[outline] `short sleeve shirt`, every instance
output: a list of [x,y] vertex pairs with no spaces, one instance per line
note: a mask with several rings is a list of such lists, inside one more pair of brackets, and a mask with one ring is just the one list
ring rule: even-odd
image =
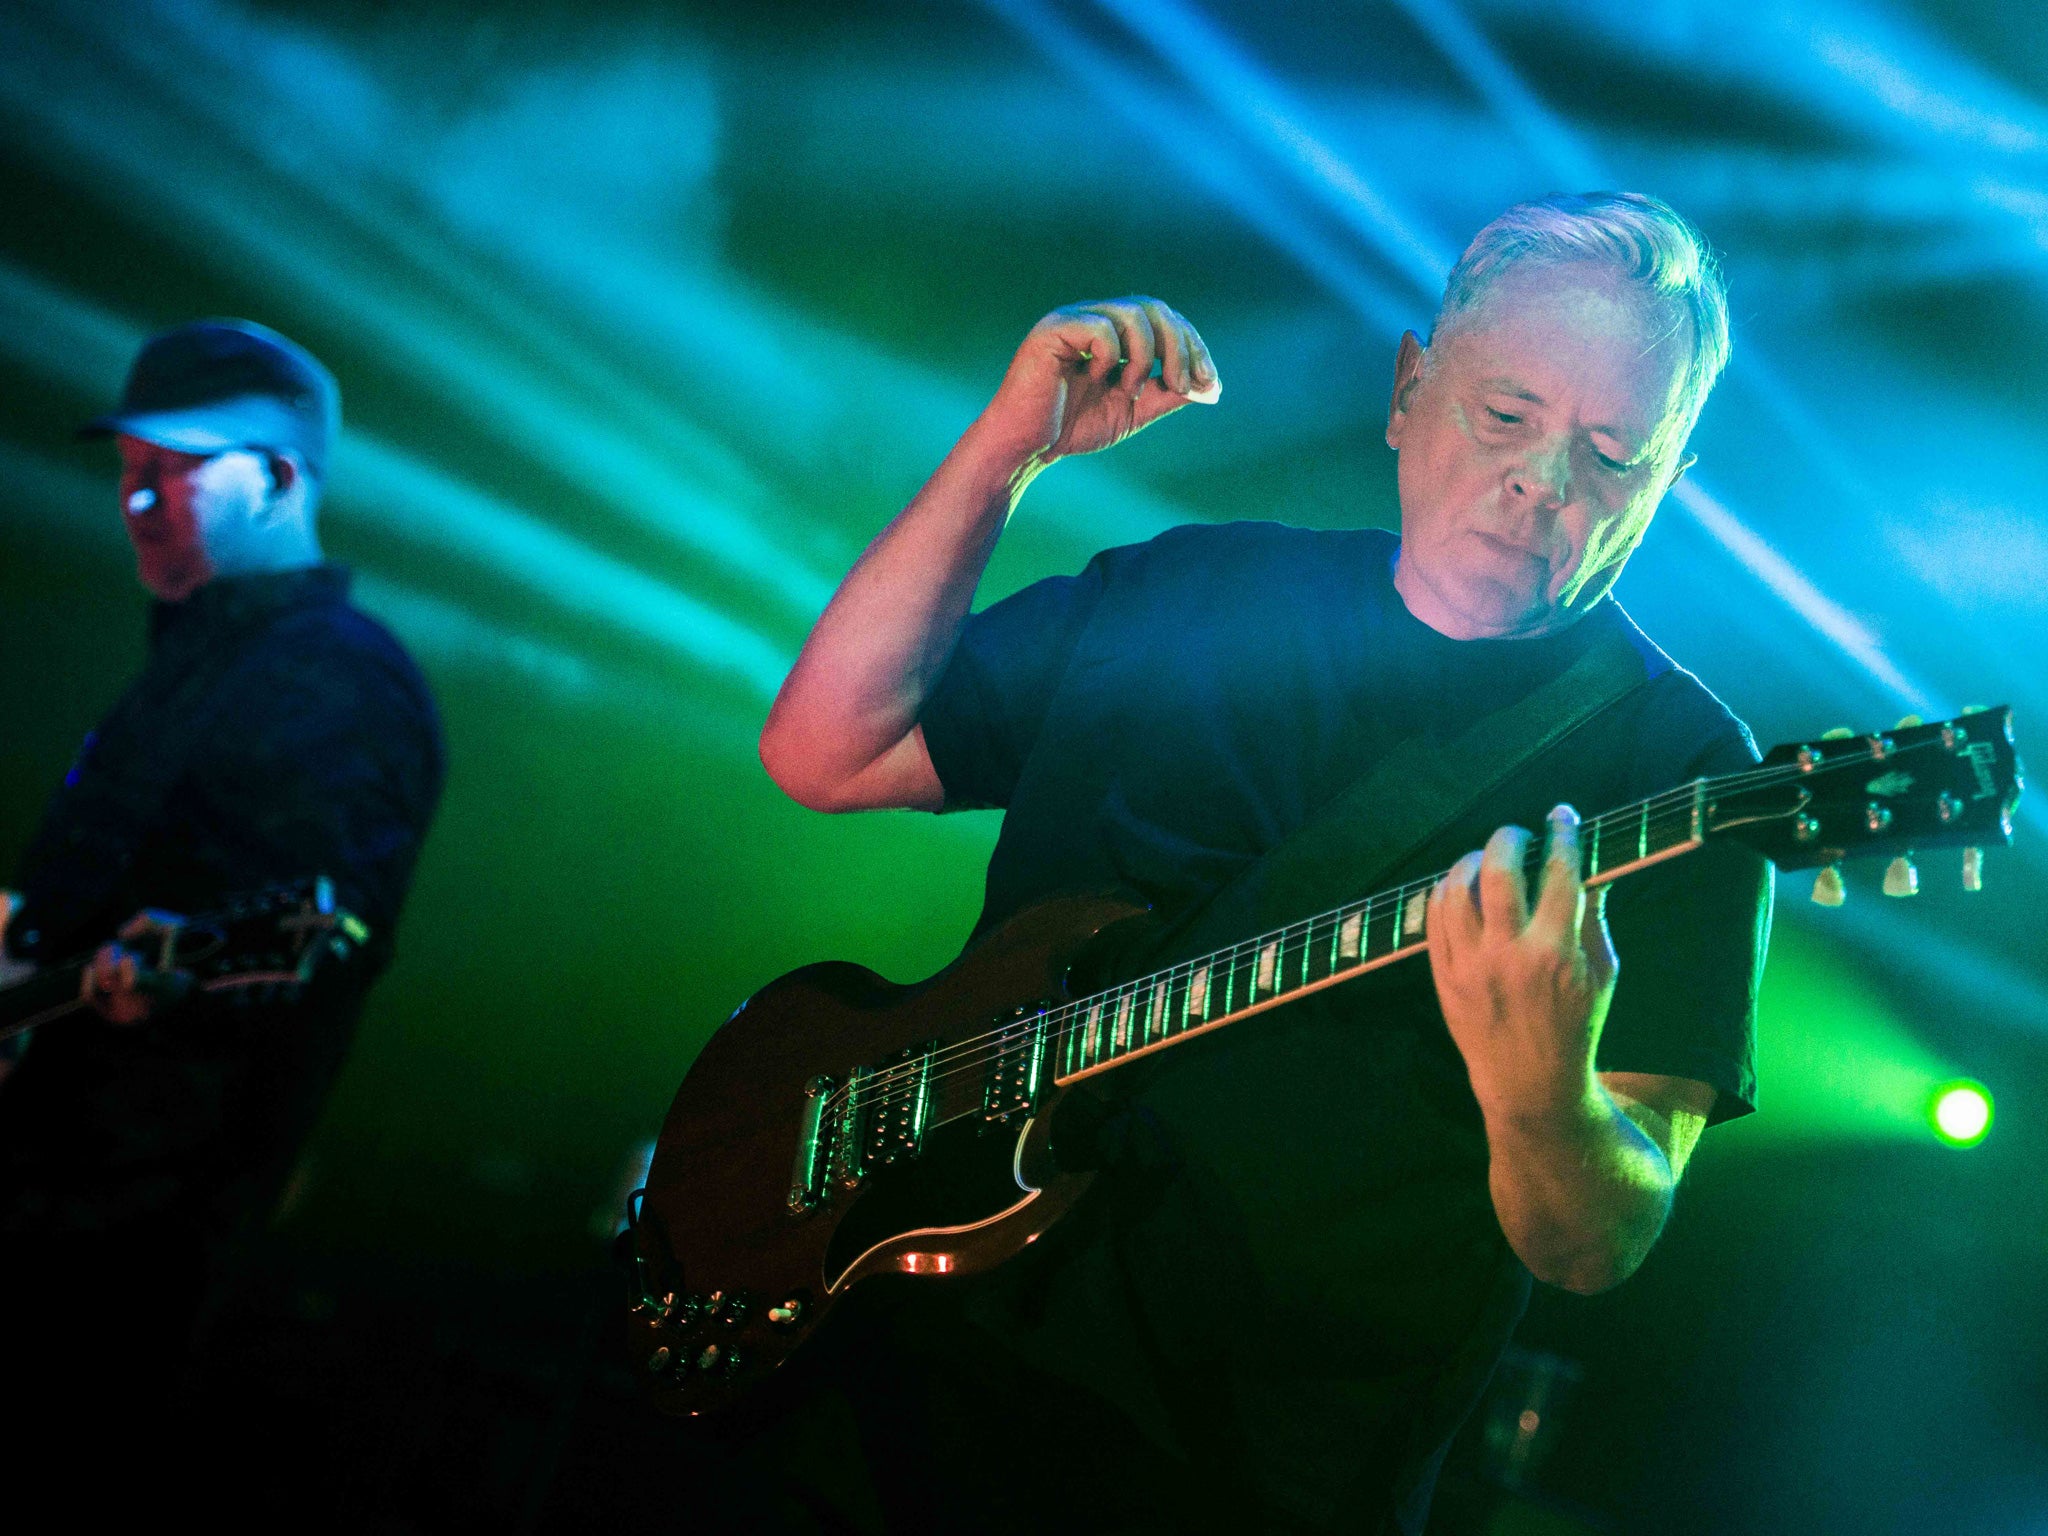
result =
[[[1119,1092],[1110,1181],[1150,1193],[1101,1199],[1087,1237],[1050,1243],[980,1315],[1008,1344],[1108,1396],[1185,1455],[1229,1455],[1250,1484],[1314,1525],[1373,1504],[1419,1507],[1437,1454],[1491,1371],[1527,1293],[1490,1203],[1484,1126],[1422,961],[1408,960],[1162,1053]],[[1555,679],[1607,628],[1619,628],[1642,660],[1642,683],[1510,780],[1415,857],[1406,879],[1444,868],[1507,821],[1535,829],[1558,801],[1592,814],[1757,760],[1747,731],[1704,686],[1650,644],[1610,599],[1559,634],[1531,640],[1451,641],[1409,615],[1392,581],[1399,541],[1380,530],[1317,531],[1253,523],[1186,527],[1097,557],[1079,576],[1042,581],[971,617],[920,718],[948,808],[1002,807],[979,932],[1056,893],[1133,891],[1166,917],[1198,909],[1407,738],[1445,738]],[[1770,914],[1768,865],[1715,845],[1619,882],[1608,909],[1622,970],[1597,1057],[1600,1069],[1692,1077],[1717,1089],[1716,1121],[1754,1106],[1754,994]],[[1273,1319],[1273,1329],[1218,1325],[1222,1317]],[[1333,889],[1324,907],[1370,893]]]

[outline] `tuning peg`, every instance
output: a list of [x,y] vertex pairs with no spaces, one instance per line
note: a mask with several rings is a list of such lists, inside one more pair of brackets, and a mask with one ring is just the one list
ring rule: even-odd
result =
[[1821,868],[1817,873],[1810,898],[1817,904],[1829,907],[1839,907],[1844,904],[1846,893],[1839,866],[1829,865]]
[[1835,740],[1852,738],[1856,733],[1849,727],[1836,727],[1822,733],[1821,740]]
[[1920,715],[1913,713],[1909,713],[1900,717],[1893,729],[1901,730],[1919,726],[1924,723]]
[[1917,895],[1919,887],[1917,870],[1910,856],[1902,854],[1894,859],[1888,867],[1883,882],[1883,891],[1888,896],[1901,898]]
[[1991,707],[1983,704],[1968,704],[1963,707],[1962,714],[1967,715],[1986,711]]
[[1962,887],[1967,892],[1980,892],[1982,888],[1982,864],[1983,850],[1979,847],[1971,846],[1963,848],[1962,857]]

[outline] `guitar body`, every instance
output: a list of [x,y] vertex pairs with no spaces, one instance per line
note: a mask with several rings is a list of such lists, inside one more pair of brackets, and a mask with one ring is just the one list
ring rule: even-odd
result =
[[[949,1042],[986,1039],[1006,1023],[1068,1000],[1067,975],[1104,928],[1138,917],[1144,908],[1116,898],[1078,897],[1043,903],[988,934],[949,968],[923,983],[899,987],[851,963],[821,963],[787,974],[747,1001],[707,1043],[677,1093],[657,1145],[634,1233],[644,1295],[631,1314],[632,1344],[661,1408],[686,1415],[717,1408],[800,1345],[851,1286],[872,1274],[960,1274],[984,1270],[1012,1257],[1072,1207],[1089,1184],[1089,1174],[1059,1169],[1052,1155],[1050,1128],[1062,1094],[1044,1071],[1023,1095],[1005,1098],[980,1059],[963,1051],[948,1071]],[[912,1054],[921,1060],[916,1076],[861,1098],[858,1073]]]

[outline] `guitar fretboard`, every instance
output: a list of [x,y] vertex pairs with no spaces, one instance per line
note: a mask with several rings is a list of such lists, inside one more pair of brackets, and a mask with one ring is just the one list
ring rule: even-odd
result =
[[[1431,875],[1203,956],[1182,962],[1025,1020],[1001,1049],[1050,1062],[1060,1083],[1078,1080],[1206,1030],[1210,1030],[1419,951],[1426,946],[1427,902],[1440,877]],[[1581,875],[1587,886],[1596,886],[1701,845],[1707,780],[1587,820],[1580,829]],[[1531,849],[1529,872],[1533,876],[1545,855],[1540,846]]]

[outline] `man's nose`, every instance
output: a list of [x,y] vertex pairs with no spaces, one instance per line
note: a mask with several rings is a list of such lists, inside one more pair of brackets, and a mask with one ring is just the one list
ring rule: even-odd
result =
[[1538,446],[1507,470],[1506,487],[1512,496],[1542,506],[1561,506],[1569,500],[1571,488],[1569,444],[1558,443]]

